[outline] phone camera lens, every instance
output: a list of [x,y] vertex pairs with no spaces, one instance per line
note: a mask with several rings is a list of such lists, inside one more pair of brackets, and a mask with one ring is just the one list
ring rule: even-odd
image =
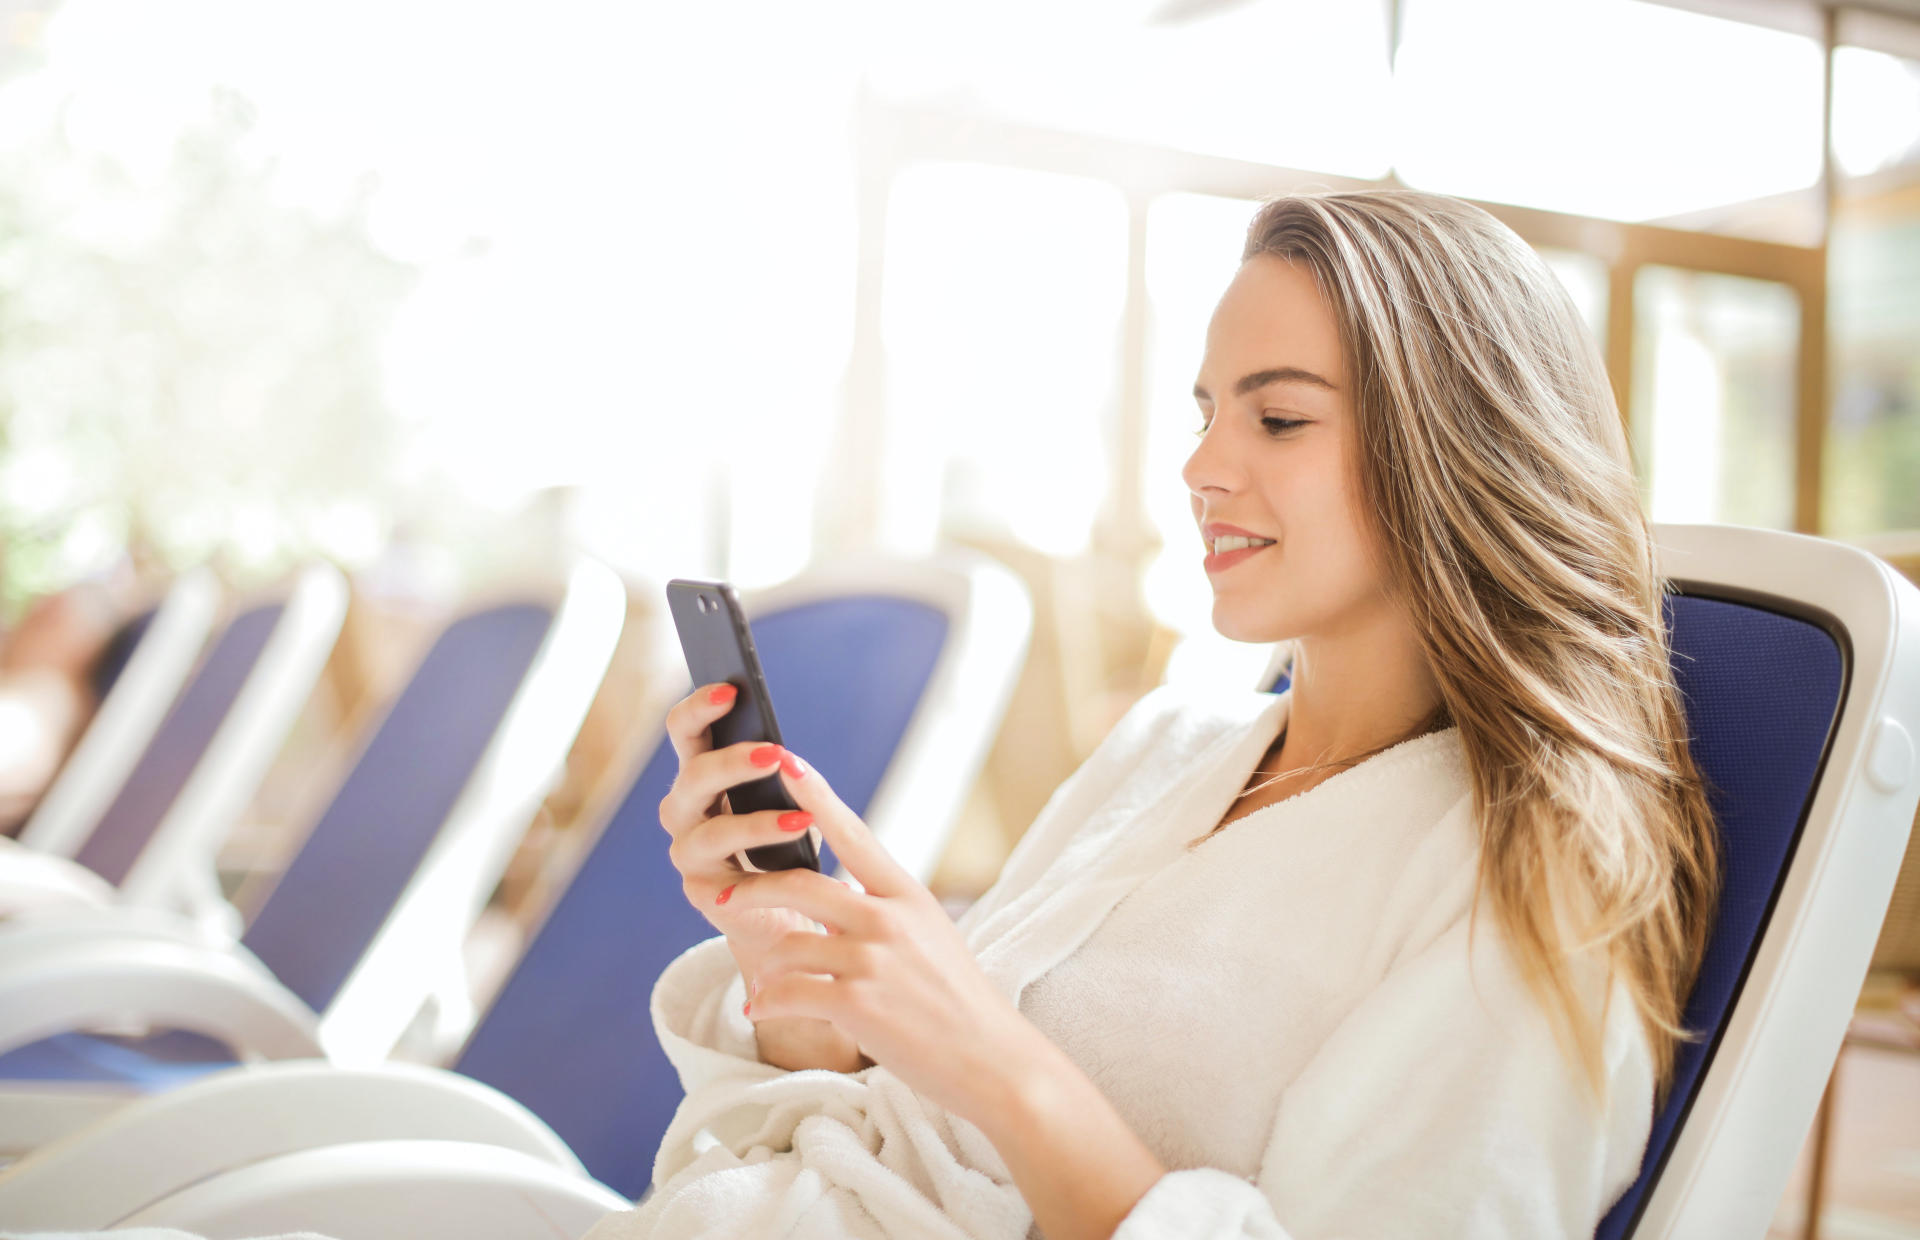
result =
[[698,608],[703,614],[710,613],[714,610],[715,604],[710,596],[700,595],[698,598]]

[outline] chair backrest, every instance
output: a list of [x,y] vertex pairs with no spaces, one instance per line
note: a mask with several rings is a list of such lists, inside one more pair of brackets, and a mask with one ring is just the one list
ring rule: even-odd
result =
[[172,907],[210,922],[209,929],[231,933],[238,927],[221,898],[212,865],[217,844],[255,790],[324,665],[345,611],[345,587],[336,569],[317,564],[304,571],[290,588],[242,607],[207,650],[74,859],[148,905]]
[[[287,588],[242,609],[215,647],[180,703],[182,708],[198,689],[201,677],[242,656],[228,647],[257,652],[214,733],[204,739],[197,718],[191,735],[177,738],[175,761],[189,761],[196,742],[202,751],[164,816],[120,880],[122,900],[127,904],[172,909],[229,938],[238,933],[239,916],[223,898],[215,867],[219,847],[256,791],[308,700],[334,646],[347,606],[346,582],[333,566],[318,562],[303,569]],[[171,716],[155,740],[169,733]],[[231,675],[222,670],[222,691]],[[268,627],[263,641],[256,641],[262,627]]]
[[281,615],[282,605],[274,601],[239,614],[220,634],[161,722],[125,780],[74,858],[116,886],[123,880],[186,783],[255,667]]
[[473,609],[450,622],[431,644],[243,935],[242,942],[291,990],[322,1016],[320,1037],[332,1056],[351,1062],[383,1058],[413,1018],[506,864],[513,844],[557,775],[608,663],[624,619],[624,591],[608,569],[584,563],[571,576],[563,598],[519,599]]
[[[810,577],[746,601],[785,743],[819,769],[849,805],[865,816],[897,856],[915,857],[924,875],[994,735],[1024,654],[1029,619],[1023,590],[1005,569],[970,556],[944,565],[869,564]],[[678,768],[671,746],[660,737],[572,879],[551,909],[454,1066],[520,1100],[560,1133],[597,1179],[633,1197],[650,1181],[653,1157],[682,1092],[653,1034],[648,1013],[651,985],[670,961],[714,932],[685,899],[659,826],[658,807]],[[906,810],[916,807],[927,834],[915,837]],[[565,1030],[565,1053],[554,1054],[554,1030]],[[685,695],[682,683],[665,700]]]
[[[104,689],[96,712],[20,833],[21,844],[52,855],[73,856],[87,841],[103,813],[124,784],[199,659],[216,616],[220,590],[211,571],[196,568],[176,577],[157,606],[129,622],[108,649],[118,667]],[[154,808],[155,822],[164,803]]]
[[995,738],[1025,660],[1033,614],[1024,586],[1010,570],[979,553],[954,551],[934,560],[851,559],[755,594],[746,601],[750,616],[778,617],[787,642],[804,655],[768,677],[775,702],[838,701],[876,712],[875,727],[891,728],[897,743],[889,753],[847,742],[843,728],[823,725],[804,739],[789,734],[781,712],[783,736],[795,750],[830,774],[836,792],[862,797],[864,818],[898,863],[924,883],[937,867],[965,798]]
[[1597,1239],[1763,1235],[1844,1036],[1919,798],[1912,737],[1920,730],[1920,593],[1872,557],[1845,546],[1795,535],[1728,527],[1670,526],[1656,529],[1676,678],[1685,697],[1693,754],[1707,784],[1723,842],[1722,901],[1685,1021],[1700,1037],[1682,1048],[1668,1097],[1656,1117],[1640,1176],[1600,1224]]

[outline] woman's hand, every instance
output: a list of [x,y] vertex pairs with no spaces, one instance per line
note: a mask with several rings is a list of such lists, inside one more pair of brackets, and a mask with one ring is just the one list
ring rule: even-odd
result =
[[[682,776],[662,808],[690,896],[729,938],[755,992],[748,1005],[765,1061],[785,1067],[860,1067],[862,1050],[920,1094],[977,1127],[996,1146],[1043,1234],[1063,1240],[1097,1240],[1108,1237],[1165,1170],[1094,1084],[987,980],[955,926],[927,889],[892,860],[864,824],[802,760],[776,747],[742,746],[748,757],[707,751],[705,729],[732,701],[713,700],[704,689],[676,708],[668,727],[683,758]],[[775,765],[800,812],[807,813],[864,892],[808,869],[752,875],[717,863],[736,849],[777,840],[750,816],[715,815],[722,791]]]
[[[731,709],[738,693],[732,685],[706,685],[676,704],[667,714],[666,729],[680,763],[673,785],[659,806],[660,823],[673,839],[668,856],[682,876],[685,897],[725,937],[750,992],[762,976],[767,953],[787,935],[815,929],[801,913],[778,907],[754,908],[727,899],[745,873],[732,858],[746,848],[789,841],[812,824],[808,814],[772,811],[743,815],[727,813],[725,793],[729,787],[768,776],[783,754],[777,747],[749,742],[712,750],[709,726]],[[756,1024],[762,1058],[778,1067],[853,1071],[865,1065],[853,1040],[824,1022],[804,1017]]]
[[953,922],[926,888],[891,859],[866,826],[802,760],[785,752],[779,763],[784,785],[864,891],[807,869],[739,876],[727,898],[727,908],[783,916],[785,929],[759,959],[758,989],[748,1007],[756,1023],[800,1018],[829,1022],[917,1092],[985,1128],[1029,1072],[1052,1069],[1059,1053],[986,978]]

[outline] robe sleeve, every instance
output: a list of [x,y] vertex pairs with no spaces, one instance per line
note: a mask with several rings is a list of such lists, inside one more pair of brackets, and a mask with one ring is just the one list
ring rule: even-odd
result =
[[[1545,1010],[1523,982],[1491,917],[1483,916],[1471,933],[1463,917],[1417,954],[1397,964],[1349,1014],[1281,1098],[1257,1184],[1216,1169],[1176,1170],[1160,1179],[1125,1218],[1113,1240],[1410,1240],[1591,1237],[1603,1213],[1633,1180],[1651,1127],[1654,1080],[1650,1049],[1625,986],[1615,985],[1604,1008],[1605,1099],[1596,1100],[1585,1076],[1557,1040]],[[1590,970],[1583,993],[1597,1017],[1606,983]]]

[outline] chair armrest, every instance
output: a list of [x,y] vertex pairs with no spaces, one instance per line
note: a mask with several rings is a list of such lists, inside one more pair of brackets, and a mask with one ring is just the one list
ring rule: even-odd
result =
[[10,1050],[48,1036],[91,1028],[137,1026],[185,1030],[217,1038],[244,1057],[305,1058],[320,1056],[316,1016],[250,956],[238,952],[152,938],[88,937],[0,954],[0,1051]]
[[0,921],[0,967],[24,953],[41,951],[75,942],[136,939],[171,942],[230,951],[235,940],[209,932],[204,926],[169,910],[115,904],[34,908]]
[[0,1170],[0,1184],[13,1163],[25,1155],[85,1129],[140,1098],[142,1094],[132,1085],[110,1083],[34,1080],[0,1080],[0,1162],[7,1170]]
[[72,1137],[35,1150],[0,1173],[0,1217],[24,1229],[105,1228],[137,1210],[200,1181],[268,1159],[315,1148],[376,1140],[448,1140],[508,1149],[585,1181],[585,1170],[552,1130],[518,1103],[488,1086],[440,1069],[398,1063],[366,1069],[339,1068],[320,1061],[293,1061],[233,1068],[128,1104]]
[[202,1234],[255,1235],[300,1230],[367,1240],[413,1240],[426,1235],[460,1236],[465,1240],[520,1240],[533,1235],[573,1240],[610,1212],[626,1209],[631,1204],[598,1182],[513,1150],[467,1142],[379,1141],[324,1147],[280,1156],[194,1184],[123,1219],[121,1226],[175,1227]]
[[0,919],[8,919],[38,910],[75,908],[95,911],[112,906],[118,895],[113,887],[93,871],[70,859],[25,848],[10,839],[0,838]]

